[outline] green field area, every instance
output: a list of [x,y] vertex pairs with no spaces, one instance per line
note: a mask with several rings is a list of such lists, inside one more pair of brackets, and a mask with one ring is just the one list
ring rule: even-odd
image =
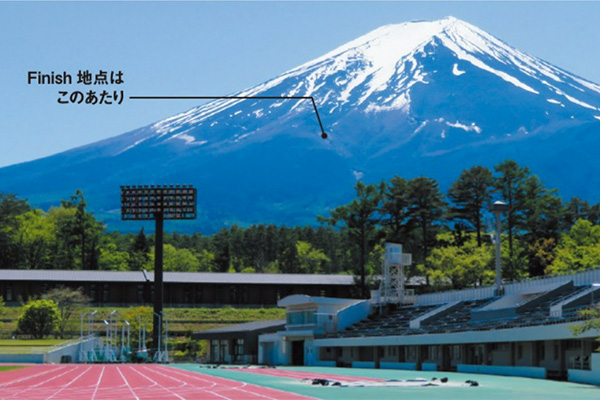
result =
[[413,387],[409,388],[395,387],[350,387],[320,386],[304,383],[300,380],[239,371],[228,369],[209,369],[190,364],[180,364],[175,367],[187,370],[295,393],[323,400],[362,400],[366,399],[389,400],[407,399],[414,400],[507,400],[511,399],[526,400],[564,400],[568,399],[587,400],[598,400],[600,396],[600,387],[595,386],[545,380],[487,375],[439,372],[359,369],[307,367],[278,367],[277,370],[288,370],[305,372],[308,379],[319,373],[341,375],[352,377],[363,377],[404,380],[418,378],[426,379],[448,377],[450,382],[462,383],[468,380],[475,380],[481,385],[477,387]]
[[[277,308],[263,308],[251,309],[227,307],[221,308],[164,308],[169,321],[169,343],[175,359],[192,360],[198,355],[204,354],[206,350],[205,343],[190,345],[190,335],[194,332],[211,329],[233,324],[262,320],[285,319],[285,310]],[[8,339],[16,334],[17,320],[23,311],[23,307],[4,307],[1,312],[0,337],[5,338],[0,341],[0,354],[21,354],[44,353],[48,351],[54,346],[68,339],[79,338],[81,329],[81,314],[87,313],[84,317],[84,334],[87,334],[87,317],[91,312],[96,311],[93,328],[95,333],[103,335],[105,331],[105,326],[102,321],[110,319],[109,315],[113,310],[117,310],[116,317],[120,324],[125,318],[132,322],[131,340],[133,345],[137,345],[137,316],[132,316],[132,312],[141,307],[84,307],[76,310],[68,321],[65,331],[65,339],[25,340],[28,338],[16,335],[18,339]],[[148,320],[147,340],[150,340],[152,327],[151,319]],[[151,307],[145,310],[151,314]]]
[[0,354],[34,354],[44,353],[50,350],[54,346],[64,342],[64,339],[52,339],[32,340],[10,339],[0,340]]
[[[249,309],[226,307],[222,308],[165,308],[164,312],[169,317],[169,330],[175,335],[187,335],[191,332],[215,328],[226,325],[261,320],[285,319],[285,310],[278,308],[265,308]],[[128,307],[86,307],[76,311],[68,322],[66,331],[70,333],[70,337],[79,336],[80,328],[80,315],[85,312],[98,311],[95,317],[95,330],[103,328],[102,320],[108,319],[111,311],[116,310],[119,322],[122,318],[123,312],[128,311]],[[16,320],[22,312],[22,307],[4,307],[0,316],[1,323],[0,332],[6,337],[16,330]]]
[[27,368],[26,366],[0,366],[0,372],[8,371],[13,370]]

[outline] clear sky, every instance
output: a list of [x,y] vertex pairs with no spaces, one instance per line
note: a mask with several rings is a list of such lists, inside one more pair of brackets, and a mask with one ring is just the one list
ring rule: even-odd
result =
[[186,101],[127,101],[121,106],[60,105],[56,103],[58,87],[27,85],[27,70],[74,72],[80,69],[123,70],[125,95],[225,95],[260,83],[382,25],[420,19],[437,19],[451,15],[480,27],[515,47],[592,81],[600,84],[600,2],[331,2],[143,2],[121,3],[114,2],[76,3],[70,2],[18,3],[0,2],[0,166],[32,160],[123,133],[188,109],[199,103]]

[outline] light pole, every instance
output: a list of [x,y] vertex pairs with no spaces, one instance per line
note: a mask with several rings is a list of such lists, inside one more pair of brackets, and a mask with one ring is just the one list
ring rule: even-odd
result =
[[495,293],[496,296],[501,296],[503,293],[502,282],[501,259],[501,219],[500,217],[502,213],[508,211],[509,207],[507,203],[501,201],[497,201],[490,205],[490,212],[494,213],[496,218],[496,262]]
[[[156,352],[154,356],[154,361],[159,362],[163,361],[162,360],[161,343],[162,332],[160,331],[158,332],[153,332],[153,336],[158,338],[158,346]],[[162,313],[153,312],[154,316],[158,319],[158,325],[154,325],[154,329],[159,328],[159,330],[162,326]]]
[[125,319],[125,323],[127,327],[127,348],[129,351],[130,345],[130,323],[126,320]]
[[110,347],[108,341],[109,334],[110,328],[110,324],[106,320],[102,320],[105,325],[106,329],[106,339],[104,345],[104,361],[111,361],[110,352]]
[[97,309],[90,314],[90,315],[88,319],[88,335],[92,335],[93,337],[93,333],[94,327],[93,329],[94,320],[94,316],[98,313]]
[[87,312],[82,313],[80,319],[80,338],[83,338],[84,334],[84,325],[83,321],[85,316],[89,313],[89,311],[85,311]]
[[113,328],[112,330],[113,324],[113,316],[117,311],[118,310],[114,310],[109,314],[110,318],[109,327],[107,333],[109,343],[112,347],[113,342],[112,344]]

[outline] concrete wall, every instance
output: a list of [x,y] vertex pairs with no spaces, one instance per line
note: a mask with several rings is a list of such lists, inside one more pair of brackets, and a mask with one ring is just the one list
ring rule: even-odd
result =
[[478,365],[470,365],[460,364],[457,368],[457,372],[466,373],[486,374],[495,375],[514,376],[534,378],[545,379],[546,377],[546,369],[541,367],[522,367],[500,366]]
[[[517,342],[547,340],[561,340],[574,338],[570,326],[581,324],[577,321],[569,323],[555,324],[506,329],[500,329],[485,331],[472,331],[404,336],[384,336],[317,339],[314,345],[321,346],[380,346],[401,345],[458,344],[487,343],[495,343],[511,341]],[[600,336],[600,330],[589,330],[578,337],[578,339],[593,338]]]
[[592,384],[596,385],[600,385],[600,353],[595,353],[591,355],[591,370],[582,370],[568,369],[568,380],[574,382]]
[[340,331],[344,330],[345,328],[354,324],[362,320],[366,319],[370,312],[371,306],[369,301],[365,300],[349,306],[341,310],[337,314],[337,330]]
[[286,364],[286,354],[290,353],[285,348],[288,343],[281,338],[278,334],[274,333],[275,334],[265,334],[259,336],[259,358],[258,362],[261,364],[278,365],[282,365]]
[[44,361],[44,354],[0,354],[0,363],[31,363],[42,364]]
[[56,350],[38,354],[0,354],[0,363],[33,363],[37,364],[48,363],[60,363],[62,356],[70,356],[73,363],[79,362],[80,351],[91,347],[95,340],[95,338],[91,338],[82,342],[73,343],[64,347],[58,348]]
[[436,371],[438,370],[438,366],[437,363],[422,363],[421,371]]
[[353,361],[352,364],[352,368],[365,368],[372,369],[375,367],[375,363],[374,362],[362,361]]
[[336,362],[334,361],[326,361],[316,360],[313,365],[315,366],[324,367],[336,367]]
[[416,363],[408,362],[381,362],[380,364],[380,368],[383,369],[389,369],[408,370],[416,370]]

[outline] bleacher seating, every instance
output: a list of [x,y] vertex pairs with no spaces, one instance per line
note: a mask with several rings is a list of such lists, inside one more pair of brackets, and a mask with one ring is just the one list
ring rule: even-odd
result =
[[[514,328],[527,326],[569,322],[582,318],[578,312],[590,305],[571,306],[565,309],[561,317],[550,317],[550,307],[591,287],[587,285],[566,287],[539,302],[531,301],[532,305],[516,308],[517,312],[513,315],[494,319],[471,320],[471,312],[480,308],[498,299],[490,298],[478,300],[464,301],[453,307],[447,312],[441,312],[439,316],[435,316],[422,322],[419,329],[410,328],[410,321],[442,305],[412,306],[403,306],[382,315],[376,313],[340,332],[326,334],[325,337],[354,337],[400,335],[432,334],[479,330],[488,330]],[[535,298],[545,296],[544,292]]]

